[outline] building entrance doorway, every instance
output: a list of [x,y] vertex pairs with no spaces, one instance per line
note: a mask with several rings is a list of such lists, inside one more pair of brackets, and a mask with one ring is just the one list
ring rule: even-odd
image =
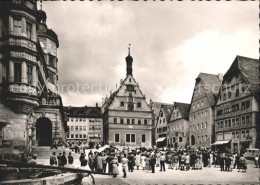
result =
[[191,145],[195,145],[195,136],[193,134],[191,137]]
[[36,140],[38,144],[38,146],[51,146],[52,142],[52,123],[50,119],[49,118],[41,117],[43,118],[39,118],[36,123]]

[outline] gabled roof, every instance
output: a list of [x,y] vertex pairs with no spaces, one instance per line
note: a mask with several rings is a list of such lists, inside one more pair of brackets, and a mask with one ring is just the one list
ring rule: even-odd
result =
[[174,106],[178,109],[183,119],[184,118],[188,118],[189,117],[190,105],[191,104],[176,102],[174,102]]
[[205,73],[200,73],[196,80],[197,83],[200,79],[204,87],[207,87],[207,95],[209,102],[210,105],[213,106],[215,105],[220,88],[221,84],[221,80],[220,80],[218,75],[211,74]]
[[100,107],[86,107],[88,106],[80,107],[75,107],[67,106],[69,107],[64,107],[64,111],[65,111],[67,117],[74,117],[91,118],[102,118],[102,114],[101,109]]
[[238,75],[240,73],[249,87],[253,95],[257,97],[258,100],[259,96],[259,83],[260,81],[259,76],[260,64],[259,60],[245,57],[241,56],[237,56],[229,69],[224,76],[223,84],[226,80],[227,81],[229,82],[234,74]]
[[169,121],[171,114],[171,113],[173,109],[173,104],[168,105],[166,104],[162,104],[161,108],[164,112],[167,122]]
[[160,110],[162,106],[162,105],[169,106],[173,106],[173,104],[158,102],[152,102],[153,106],[152,104],[153,108],[153,110],[155,117],[156,120],[159,116]]

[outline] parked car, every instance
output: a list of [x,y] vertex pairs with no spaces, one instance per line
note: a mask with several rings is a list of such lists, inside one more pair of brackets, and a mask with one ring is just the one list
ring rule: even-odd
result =
[[249,148],[245,150],[245,156],[244,154],[245,158],[250,159],[254,159],[256,156],[257,154],[260,158],[260,150],[256,148]]

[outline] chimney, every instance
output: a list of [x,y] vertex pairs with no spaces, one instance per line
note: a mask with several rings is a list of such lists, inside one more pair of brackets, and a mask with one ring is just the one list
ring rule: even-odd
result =
[[98,107],[98,103],[96,101],[96,107]]
[[219,81],[221,81],[222,83],[223,79],[223,74],[222,73],[218,73],[218,77]]

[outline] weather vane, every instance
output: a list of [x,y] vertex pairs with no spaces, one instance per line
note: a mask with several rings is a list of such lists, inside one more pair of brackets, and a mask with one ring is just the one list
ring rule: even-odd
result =
[[129,44],[128,50],[129,52],[129,56],[130,54],[130,50],[131,44]]

